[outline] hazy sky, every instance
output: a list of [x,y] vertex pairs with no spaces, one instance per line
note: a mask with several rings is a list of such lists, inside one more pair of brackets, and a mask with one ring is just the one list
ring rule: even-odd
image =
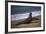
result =
[[41,7],[39,6],[23,6],[11,5],[11,14],[17,14],[24,13],[28,13],[32,11],[40,11],[41,9]]

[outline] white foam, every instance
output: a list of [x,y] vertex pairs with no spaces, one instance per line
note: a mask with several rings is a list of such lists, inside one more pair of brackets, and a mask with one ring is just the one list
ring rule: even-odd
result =
[[[28,17],[30,13],[26,13],[22,14],[15,14],[11,16],[12,18],[12,20],[17,20],[24,19],[28,18]],[[32,12],[32,18],[40,15],[42,13],[39,11],[36,11]]]

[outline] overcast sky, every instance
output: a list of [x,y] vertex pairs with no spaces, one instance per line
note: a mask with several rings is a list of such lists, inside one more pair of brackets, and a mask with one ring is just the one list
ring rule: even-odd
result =
[[41,7],[39,6],[23,6],[11,5],[11,14],[17,14],[24,13],[28,13],[34,11],[40,11],[41,9]]

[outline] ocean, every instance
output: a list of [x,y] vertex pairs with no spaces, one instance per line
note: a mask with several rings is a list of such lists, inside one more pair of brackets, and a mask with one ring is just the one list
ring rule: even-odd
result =
[[[15,20],[19,20],[28,18],[30,13],[23,13],[24,14],[15,14],[11,15],[11,20],[14,21]],[[41,15],[41,11],[33,11],[35,12],[31,12],[32,14],[32,18],[37,16]]]

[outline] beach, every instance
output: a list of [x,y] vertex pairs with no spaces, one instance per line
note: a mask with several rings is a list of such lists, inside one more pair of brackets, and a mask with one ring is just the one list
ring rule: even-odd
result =
[[37,16],[33,18],[32,17],[32,22],[31,22],[27,24],[22,23],[18,25],[14,25],[16,24],[16,21],[11,21],[11,28],[30,28],[37,27],[41,27],[41,16]]

